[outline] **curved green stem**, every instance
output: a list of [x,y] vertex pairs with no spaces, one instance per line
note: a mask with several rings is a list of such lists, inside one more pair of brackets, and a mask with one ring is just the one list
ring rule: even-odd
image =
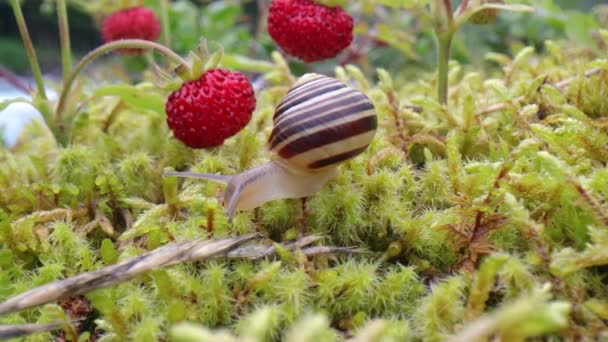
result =
[[179,64],[187,65],[187,62],[181,57],[167,47],[151,41],[136,39],[125,39],[104,44],[84,56],[74,68],[68,77],[64,81],[64,86],[60,95],[55,115],[55,120],[56,124],[60,124],[61,119],[65,105],[66,100],[72,85],[81,70],[88,64],[95,59],[111,51],[123,48],[134,48],[153,49],[163,54],[171,60]]
[[31,69],[37,85],[39,95],[45,100],[47,100],[44,84],[40,67],[38,61],[36,53],[22,12],[18,0],[10,0],[10,4],[13,10],[18,27],[22,38]]
[[71,60],[71,52],[70,39],[68,19],[67,12],[66,4],[65,0],[57,0],[57,12],[59,28],[61,50],[62,62],[63,79],[65,80],[70,74],[72,61]]

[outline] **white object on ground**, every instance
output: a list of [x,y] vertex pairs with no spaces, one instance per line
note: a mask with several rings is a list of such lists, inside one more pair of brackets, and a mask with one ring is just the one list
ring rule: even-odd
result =
[[[17,102],[9,105],[3,110],[0,110],[0,138],[5,147],[10,148],[16,144],[23,131],[24,127],[34,119],[40,120],[40,122],[44,122],[43,118],[39,111],[29,103]],[[28,100],[32,99],[29,94],[25,94],[0,78],[0,102],[7,100],[18,98],[22,98]],[[57,99],[57,93],[50,89],[46,89],[47,97],[52,100]]]

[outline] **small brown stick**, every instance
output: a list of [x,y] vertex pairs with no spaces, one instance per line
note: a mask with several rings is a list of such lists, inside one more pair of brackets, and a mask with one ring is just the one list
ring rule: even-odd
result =
[[305,235],[307,230],[308,210],[307,205],[308,197],[304,197],[300,199],[301,203],[301,214],[299,218],[298,219],[299,233],[298,237],[301,237]]
[[6,325],[0,325],[0,338],[1,340],[27,336],[32,334],[54,330],[61,329],[65,322],[52,322],[54,323],[42,324],[28,324]]
[[[230,251],[217,255],[216,258],[243,259],[256,260],[274,254],[276,250],[272,243],[264,243],[264,244],[241,246]],[[309,235],[311,236],[306,236],[292,242],[282,244],[286,249],[301,248],[319,240],[321,237],[317,235]]]
[[[296,249],[300,249],[304,255],[309,257],[319,255],[343,253],[359,253],[362,251],[354,247],[320,246],[308,246],[311,244],[321,239],[322,237],[318,235],[309,235],[288,243],[283,243],[283,247],[291,250]],[[241,259],[255,260],[264,258],[273,255],[276,251],[274,244],[268,243],[263,244],[241,246],[230,251],[213,257],[216,258]]]
[[49,283],[35,288],[13,297],[0,304],[0,314],[5,314],[22,310],[47,303],[57,301],[61,299],[130,280],[137,276],[154,269],[165,267],[184,262],[202,260],[223,253],[254,239],[260,235],[254,234],[253,234],[219,240],[199,240],[171,243],[157,249],[113,265],[105,267],[99,270],[85,273],[69,278]]
[[[554,84],[554,87],[558,88],[560,90],[568,86],[578,78],[576,77],[570,77],[565,79]],[[584,75],[585,79],[586,78],[599,74],[602,70],[601,68],[597,67],[596,68],[592,68],[586,71]]]
[[602,206],[590,193],[585,190],[583,186],[577,179],[573,177],[569,177],[569,181],[575,188],[585,203],[586,203],[593,213],[597,220],[605,226],[608,227],[608,214],[603,210]]
[[109,114],[102,124],[102,131],[107,134],[111,125],[115,120],[120,112],[126,107],[124,104],[123,100],[118,100],[117,102],[111,110]]
[[455,14],[456,16],[463,12],[468,8],[469,0],[463,0],[458,7],[455,12]]
[[30,87],[19,79],[16,75],[9,70],[1,66],[0,67],[0,78],[3,78],[9,83],[24,93],[29,95],[32,91]]
[[[474,114],[477,116],[481,116],[489,114],[505,109],[509,103],[514,102],[514,103],[523,101],[524,97],[520,96],[513,99],[509,102],[505,102],[496,104],[483,108]],[[571,77],[553,84],[558,90],[562,90],[568,86],[578,78],[575,77]],[[596,75],[600,73],[602,69],[600,68],[593,68],[586,71],[584,76],[587,78]]]
[[387,147],[381,150],[370,158],[366,164],[366,172],[368,176],[372,174],[377,164],[384,159],[392,155],[393,153],[401,155],[402,159],[406,159],[405,154],[403,151],[391,146],[392,147]]
[[207,223],[206,228],[208,238],[212,238],[214,233],[214,218],[215,212],[213,208],[208,208],[206,213]]
[[394,91],[392,89],[387,92],[388,101],[390,106],[390,113],[395,123],[396,132],[401,143],[399,147],[407,156],[407,147],[408,139],[405,132],[404,133],[405,127],[399,115],[399,100]]
[[[266,257],[275,253],[276,249],[273,243],[268,242],[255,245],[242,245],[248,242],[260,238],[260,233],[222,239],[206,240],[201,239],[192,241],[170,243],[154,250],[113,265],[108,266],[98,270],[81,274],[73,277],[52,282],[29,290],[13,297],[0,304],[0,314],[6,314],[19,311],[65,298],[128,281],[151,270],[187,262],[198,261],[213,258],[244,259],[254,260]],[[304,236],[296,241],[282,244],[286,249],[301,249],[306,256],[312,256],[324,254],[349,253],[361,252],[357,249],[349,247],[319,246],[308,246],[322,238],[318,235]]]

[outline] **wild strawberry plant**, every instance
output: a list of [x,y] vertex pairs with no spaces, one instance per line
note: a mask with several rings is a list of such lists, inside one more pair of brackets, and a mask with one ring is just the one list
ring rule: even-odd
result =
[[[608,35],[590,14],[561,12],[548,1],[545,8],[535,2],[386,0],[337,1],[279,0],[258,2],[251,31],[243,23],[243,6],[225,0],[198,7],[191,1],[67,2],[85,9],[97,22],[108,41],[73,63],[65,0],[54,1],[59,24],[63,77],[56,85],[43,77],[18,0],[10,0],[36,82],[31,101],[44,116],[44,124],[32,122],[16,146],[0,149],[0,318],[4,331],[30,333],[28,340],[322,341],[485,340],[601,340],[607,338],[608,190],[607,111],[608,64],[604,58]],[[229,223],[216,196],[222,189],[209,182],[162,177],[164,170],[190,170],[231,175],[267,160],[266,146],[276,105],[303,72],[330,74],[367,94],[374,103],[381,125],[372,145],[360,156],[342,166],[339,175],[303,206],[299,200],[275,201],[239,214]],[[514,30],[544,15],[551,16],[553,39],[537,42],[517,32],[499,40],[501,49],[482,54],[479,45],[466,50],[467,35],[488,37],[507,27]],[[136,17],[111,22],[129,6],[150,19],[127,36]],[[119,54],[104,60],[105,55],[123,51],[136,52],[143,69],[127,73],[128,58]],[[215,243],[227,243],[220,252],[190,257]],[[49,100],[44,86],[57,88],[58,100]],[[293,9],[310,14],[303,19],[285,14]],[[475,63],[473,55],[482,55],[486,65]],[[258,245],[238,245],[256,238]],[[303,224],[308,236],[297,237]]]

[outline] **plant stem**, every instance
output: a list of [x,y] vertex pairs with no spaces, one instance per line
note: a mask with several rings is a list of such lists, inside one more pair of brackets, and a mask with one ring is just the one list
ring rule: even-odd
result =
[[30,89],[28,85],[23,82],[13,73],[9,70],[1,66],[0,67],[0,78],[4,79],[9,83],[26,94],[30,94],[31,89]]
[[433,19],[433,23],[437,47],[437,71],[438,75],[437,86],[438,101],[442,104],[447,104],[448,90],[448,66],[450,55],[451,44],[453,36],[456,31],[454,20],[454,15],[450,0],[435,0],[431,2],[431,15]]
[[469,4],[469,0],[462,0],[462,1],[458,7],[456,11],[456,15],[458,16],[459,15],[463,12],[467,10]]
[[443,0],[443,8],[445,12],[445,16],[447,17],[449,24],[451,24],[453,20],[453,12],[451,4],[451,0]]
[[167,47],[151,41],[136,39],[125,39],[104,44],[84,56],[74,68],[68,77],[64,81],[64,85],[57,106],[55,117],[55,122],[59,125],[62,116],[68,94],[74,81],[82,69],[93,60],[111,51],[123,48],[136,48],[153,49],[165,55],[170,60],[183,65],[187,65],[187,62],[181,57]]
[[451,32],[443,33],[436,33],[437,53],[437,60],[438,80],[437,87],[438,101],[442,104],[447,104],[448,94],[448,65],[450,57],[451,44],[453,35]]
[[162,30],[163,40],[164,44],[167,48],[171,48],[171,30],[169,16],[169,4],[168,0],[160,0],[160,11]]
[[47,100],[44,84],[41,71],[33,44],[24,18],[19,4],[18,0],[9,0],[14,13],[17,24],[22,38],[31,69],[37,85],[39,95],[45,100]]
[[67,79],[68,75],[70,74],[71,68],[71,52],[70,41],[69,26],[67,14],[66,4],[65,0],[57,0],[57,12],[59,28],[61,50],[62,62],[63,80]]

